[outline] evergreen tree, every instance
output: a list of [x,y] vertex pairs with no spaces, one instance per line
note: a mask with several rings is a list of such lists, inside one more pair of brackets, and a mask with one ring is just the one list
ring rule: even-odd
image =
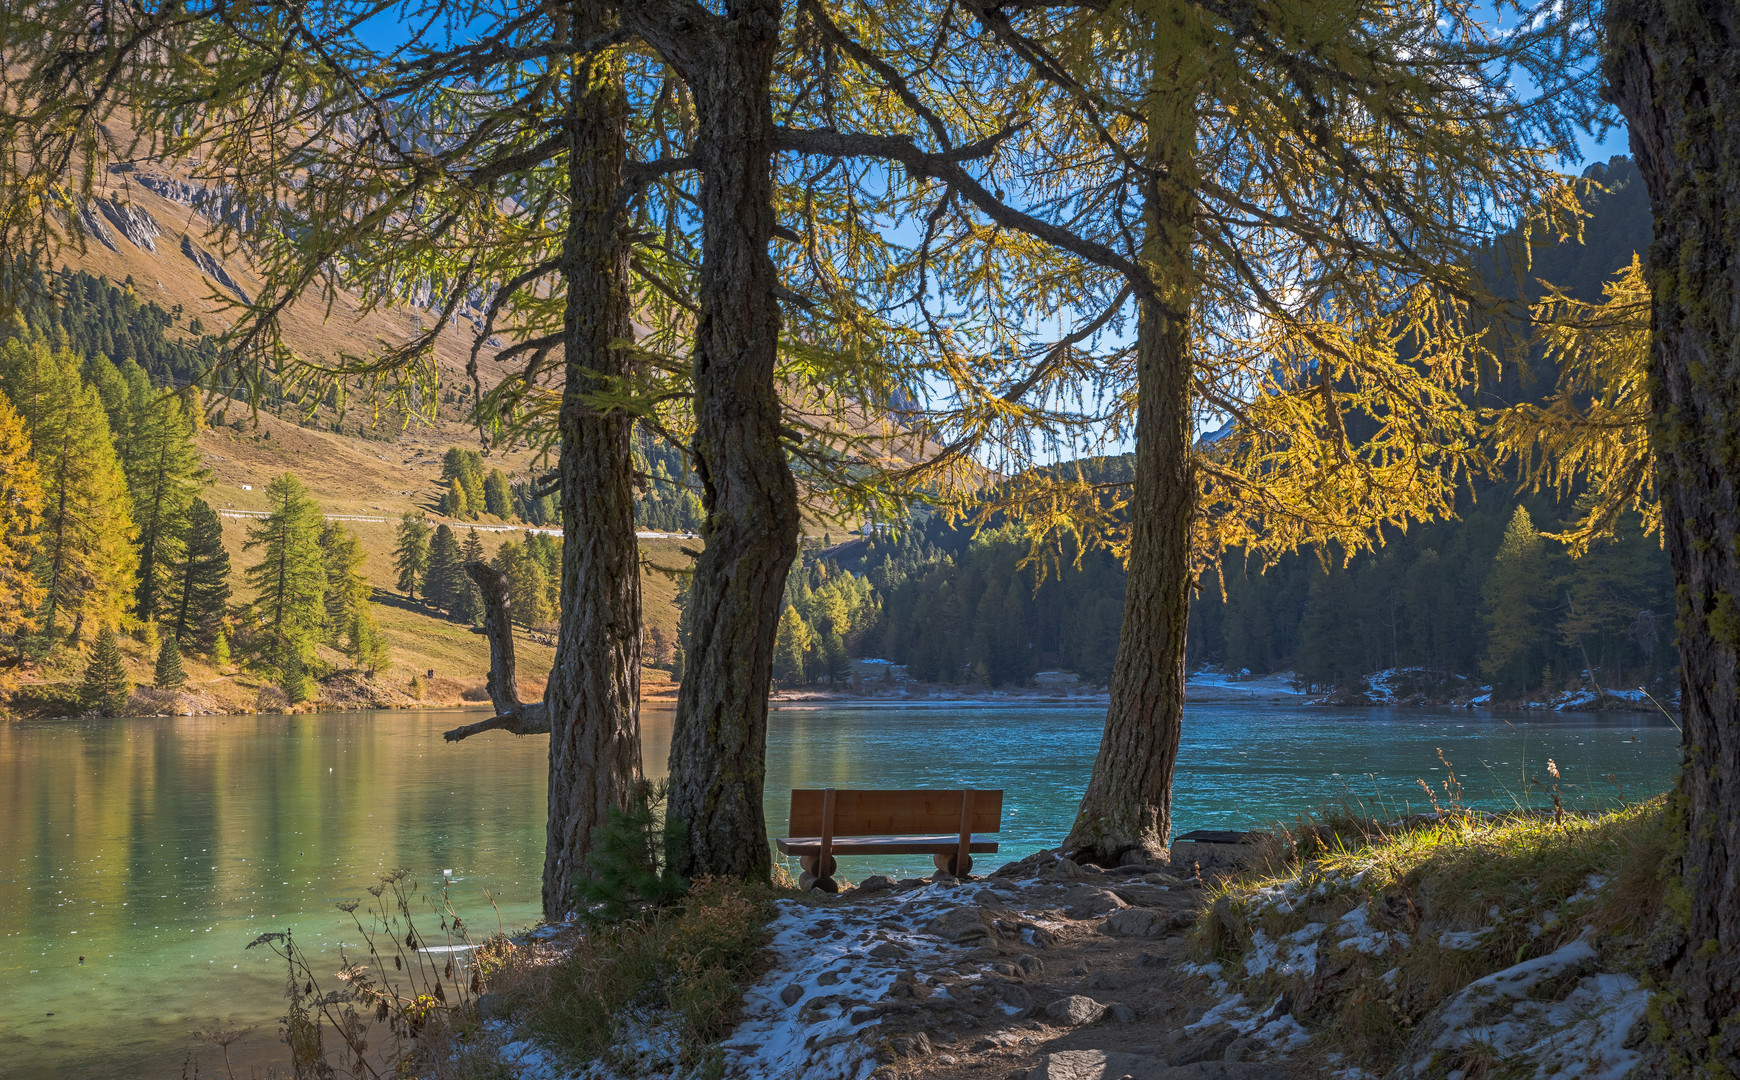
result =
[[220,669],[227,666],[231,660],[228,636],[221,626],[217,629],[211,652],[213,664]]
[[444,523],[436,528],[430,544],[427,568],[424,578],[425,601],[435,607],[450,611],[458,601],[459,593],[464,581],[460,564],[462,554],[452,527]]
[[[43,508],[43,496],[37,464],[32,458],[24,422],[4,393],[0,393],[0,647],[16,652],[23,636],[36,628],[35,616],[43,601],[43,588],[30,566],[38,544],[36,532]],[[13,681],[14,665],[0,663],[0,693],[9,689]]]
[[397,574],[397,588],[413,601],[416,597],[416,592],[428,566],[430,529],[426,520],[420,515],[408,512],[402,516],[397,532],[397,546],[393,552]]
[[461,547],[460,567],[461,579],[452,613],[454,620],[471,625],[480,625],[483,618],[483,604],[481,592],[465,568],[472,562],[486,562],[483,545],[475,529],[468,529],[466,537]]
[[169,608],[173,619],[171,636],[186,644],[210,640],[215,630],[221,637],[219,623],[227,610],[231,592],[229,581],[230,559],[223,543],[221,518],[205,499],[195,498],[189,504],[186,528],[169,598]]
[[185,684],[186,679],[175,634],[164,635],[157,657],[154,672],[154,685],[157,689],[166,690],[178,689]]
[[1527,509],[1519,505],[1513,514],[1482,591],[1486,609],[1487,647],[1481,670],[1494,681],[1494,693],[1509,696],[1527,691],[1539,676],[1551,625],[1544,612],[1552,604],[1553,590],[1543,541]]
[[25,421],[45,497],[35,569],[44,590],[42,628],[51,642],[69,623],[74,641],[85,623],[113,626],[121,622],[131,601],[137,557],[131,543],[135,535],[125,481],[110,436],[109,422],[93,389],[81,379],[79,360],[68,351],[51,352],[39,341],[10,341],[0,345],[0,382]]
[[488,513],[506,519],[512,517],[512,496],[507,478],[499,468],[491,469],[485,480],[483,490],[485,507]]
[[309,701],[315,692],[306,669],[305,646],[302,640],[288,637],[280,643],[277,661],[281,686],[290,704],[294,705]]
[[360,570],[367,557],[357,536],[338,522],[326,522],[322,529],[320,543],[325,579],[323,602],[325,614],[325,639],[336,644],[347,635],[357,615],[366,610],[370,592],[369,582]]
[[262,549],[261,561],[246,570],[246,578],[257,594],[254,603],[269,633],[269,646],[281,665],[285,655],[300,655],[302,640],[319,635],[324,620],[327,577],[321,544],[322,520],[319,510],[298,478],[286,472],[270,481],[265,491],[270,509],[268,515],[249,527],[245,550]]
[[124,715],[132,687],[112,627],[105,624],[99,633],[92,653],[85,670],[79,697],[84,710],[103,716],[112,717]]
[[134,523],[138,529],[139,566],[135,613],[141,618],[152,618],[171,610],[168,601],[169,583],[179,562],[190,505],[199,482],[206,475],[193,442],[193,424],[183,399],[151,388],[141,368],[130,363],[134,383],[129,404],[129,435],[121,458],[132,497]]

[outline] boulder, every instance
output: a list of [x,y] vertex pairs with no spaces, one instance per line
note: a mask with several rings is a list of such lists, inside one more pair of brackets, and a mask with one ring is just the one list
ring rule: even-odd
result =
[[933,919],[922,928],[924,933],[932,935],[954,944],[962,944],[981,939],[993,939],[992,919],[988,912],[976,907],[959,907],[951,910]]
[[1082,885],[1069,889],[1065,895],[1066,913],[1071,917],[1077,919],[1093,918],[1126,908],[1126,904],[1110,889],[1088,885]]
[[1168,920],[1160,913],[1148,908],[1126,908],[1109,915],[1100,926],[1101,932],[1109,935],[1127,937],[1158,937],[1168,929]]
[[1084,995],[1069,995],[1051,1003],[1045,1010],[1046,1016],[1053,1022],[1062,1026],[1076,1027],[1095,1023],[1105,1016],[1108,1007],[1093,999]]
[[1145,1055],[1097,1050],[1073,1050],[1046,1054],[1039,1065],[1026,1074],[1026,1080],[1190,1080],[1283,1080],[1288,1074],[1284,1068],[1273,1064],[1246,1062],[1203,1062],[1181,1067],[1169,1067],[1159,1059]]

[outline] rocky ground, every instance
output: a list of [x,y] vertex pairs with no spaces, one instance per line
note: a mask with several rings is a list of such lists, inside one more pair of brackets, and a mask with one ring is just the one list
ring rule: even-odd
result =
[[1262,1080],[1306,1074],[1287,1058],[1305,1040],[1285,1010],[1232,1022],[1219,1015],[1209,979],[1190,973],[1184,933],[1202,911],[1204,883],[1196,865],[1224,866],[1239,849],[1203,843],[1187,867],[1138,866],[1103,872],[1044,852],[972,881],[871,878],[839,897],[813,905],[786,903],[772,928],[774,965],[747,994],[743,1024],[726,1043],[727,1075],[748,1078],[1012,1078],[1036,1080]]

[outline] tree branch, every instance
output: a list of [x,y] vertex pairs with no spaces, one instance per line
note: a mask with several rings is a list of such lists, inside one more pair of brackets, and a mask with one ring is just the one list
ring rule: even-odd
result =
[[484,632],[490,646],[491,662],[486,687],[498,714],[488,720],[446,731],[445,741],[459,741],[484,731],[505,730],[517,735],[548,734],[551,730],[549,714],[544,701],[527,704],[520,702],[515,677],[515,657],[507,576],[481,562],[471,562],[464,567],[482,594],[484,613]]

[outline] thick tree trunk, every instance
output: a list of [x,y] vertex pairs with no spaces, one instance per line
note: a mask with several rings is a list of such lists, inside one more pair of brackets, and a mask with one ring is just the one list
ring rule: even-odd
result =
[[495,717],[444,732],[445,741],[459,741],[485,731],[504,730],[516,735],[548,734],[551,730],[548,708],[544,702],[522,703],[518,694],[516,657],[512,631],[509,581],[506,575],[482,562],[470,562],[464,568],[478,586],[483,604],[483,630],[490,649],[490,666],[486,681],[487,691],[496,710]]
[[[602,411],[588,397],[630,373],[631,357],[620,345],[632,339],[628,285],[628,240],[617,202],[627,153],[627,103],[619,60],[607,56],[589,61],[607,69],[576,72],[567,116],[569,211],[562,266],[565,288],[565,386],[560,413],[561,445],[558,468],[564,537],[558,646],[544,695],[551,726],[546,854],[542,902],[546,918],[558,919],[574,906],[574,889],[594,832],[612,808],[624,808],[641,776],[639,708],[641,595],[633,510],[631,438],[634,417],[620,410]],[[572,39],[581,43],[609,30],[616,17],[598,4],[575,3]]]
[[767,708],[772,656],[786,575],[796,554],[800,517],[795,485],[780,439],[782,412],[774,370],[780,330],[776,272],[768,251],[774,227],[771,73],[780,27],[780,0],[729,2],[722,17],[686,2],[667,20],[649,4],[642,32],[680,71],[693,94],[698,116],[694,158],[701,175],[702,262],[694,369],[696,424],[695,451],[707,516],[687,614],[689,633],[670,753],[667,845],[671,866],[678,874],[765,878],[772,868],[762,802]]
[[1194,238],[1187,157],[1195,142],[1188,98],[1173,102],[1178,108],[1150,119],[1150,164],[1157,174],[1145,202],[1145,263],[1161,287],[1160,295],[1140,301],[1137,337],[1137,422],[1128,577],[1119,645],[1111,679],[1108,717],[1089,784],[1065,846],[1078,859],[1109,866],[1162,858],[1169,838],[1171,790],[1182,726],[1186,632],[1191,582],[1191,537],[1198,496],[1192,457],[1191,263]]
[[1651,197],[1655,235],[1646,260],[1653,294],[1653,433],[1666,543],[1676,577],[1682,677],[1683,761],[1679,795],[1687,832],[1681,867],[1684,904],[1667,904],[1687,915],[1684,947],[1670,965],[1675,994],[1667,1003],[1669,1048],[1676,1071],[1740,1076],[1740,352],[1740,5],[1730,0],[1612,0],[1606,14],[1609,49],[1606,68],[1613,99],[1630,123],[1631,146]]

